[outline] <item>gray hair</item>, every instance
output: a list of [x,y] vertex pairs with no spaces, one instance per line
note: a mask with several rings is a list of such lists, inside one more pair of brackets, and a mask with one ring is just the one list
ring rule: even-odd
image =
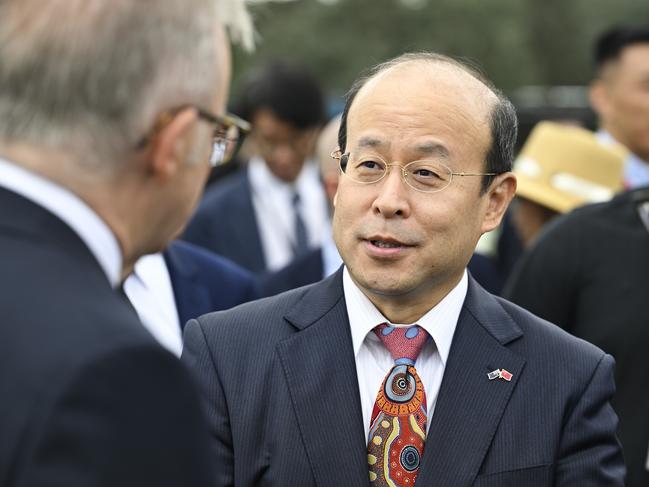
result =
[[[406,53],[374,67],[368,73],[357,80],[347,94],[338,136],[339,148],[344,152],[346,148],[347,138],[347,117],[352,104],[359,91],[369,80],[386,71],[402,64],[413,62],[425,62],[450,65],[470,75],[480,82],[495,95],[496,101],[492,106],[489,120],[492,141],[486,156],[486,172],[499,174],[511,171],[514,158],[515,145],[518,131],[518,122],[515,109],[509,99],[488,80],[477,67],[442,54],[430,52],[418,52],[416,53]],[[483,176],[481,192],[486,192],[494,176]]]
[[33,144],[63,150],[83,158],[86,164],[109,169],[118,164],[150,127],[158,112],[185,103],[208,104],[219,79],[216,46],[216,29],[219,21],[237,38],[250,45],[250,20],[240,0],[47,0],[0,0],[0,140]]

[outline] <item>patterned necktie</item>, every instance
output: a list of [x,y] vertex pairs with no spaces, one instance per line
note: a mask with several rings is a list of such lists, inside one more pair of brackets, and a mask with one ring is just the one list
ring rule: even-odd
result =
[[368,439],[368,453],[369,475],[372,486],[407,487],[414,486],[423,452],[426,436],[427,414],[427,404],[423,385],[414,366],[417,358],[429,336],[425,330],[416,325],[409,327],[393,327],[385,324],[375,327],[374,332],[390,352],[395,361],[393,368],[389,371],[380,388],[373,408]]

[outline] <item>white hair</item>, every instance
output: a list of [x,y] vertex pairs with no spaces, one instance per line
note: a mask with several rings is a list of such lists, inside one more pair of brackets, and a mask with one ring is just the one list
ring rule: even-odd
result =
[[160,111],[185,103],[204,105],[211,101],[215,86],[220,81],[216,45],[216,30],[219,21],[240,43],[251,45],[252,27],[242,0],[47,0],[0,0],[0,140],[40,145],[70,152],[94,167],[110,169],[124,159],[125,155],[147,131]]

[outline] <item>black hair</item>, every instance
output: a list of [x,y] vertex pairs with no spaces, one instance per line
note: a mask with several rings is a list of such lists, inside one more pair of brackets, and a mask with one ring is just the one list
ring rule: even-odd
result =
[[[511,171],[513,163],[518,130],[518,123],[515,108],[503,93],[496,89],[490,81],[475,68],[448,56],[442,54],[422,52],[405,54],[374,67],[365,75],[355,81],[346,97],[338,135],[338,140],[340,151],[345,152],[347,140],[347,117],[351,106],[357,94],[366,82],[378,74],[392,67],[406,62],[421,61],[449,64],[465,71],[489,88],[496,96],[498,100],[492,108],[490,116],[490,128],[492,141],[486,156],[486,172],[499,174]],[[495,176],[483,176],[481,191],[485,193]]]
[[610,29],[601,34],[596,40],[594,48],[594,63],[596,70],[600,70],[608,62],[618,59],[623,49],[631,45],[642,43],[649,43],[649,27],[631,27],[619,26]]
[[275,60],[253,71],[244,81],[238,97],[233,107],[235,113],[245,119],[252,121],[256,112],[262,109],[268,109],[279,119],[299,129],[313,128],[323,124],[326,119],[324,96],[318,82],[305,67],[282,60]]

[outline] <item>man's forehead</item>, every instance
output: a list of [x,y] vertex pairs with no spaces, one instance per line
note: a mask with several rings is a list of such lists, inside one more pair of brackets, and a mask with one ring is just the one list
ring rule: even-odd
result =
[[365,130],[378,123],[399,125],[404,124],[413,127],[429,125],[431,118],[442,119],[463,119],[470,125],[483,125],[488,122],[491,109],[497,101],[495,93],[481,81],[459,66],[445,62],[424,60],[422,61],[410,61],[388,68],[369,79],[358,92],[350,108],[348,115],[348,128],[362,126]]

